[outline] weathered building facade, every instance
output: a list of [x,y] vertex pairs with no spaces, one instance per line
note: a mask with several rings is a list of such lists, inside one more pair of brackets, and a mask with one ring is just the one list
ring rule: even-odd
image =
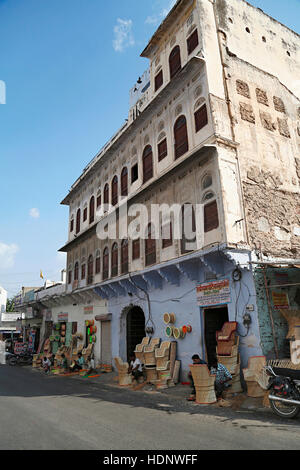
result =
[[[214,346],[213,337],[224,321],[239,321],[241,364],[246,365],[249,356],[262,354],[261,339],[254,273],[251,262],[266,258],[299,259],[300,237],[299,180],[300,136],[299,35],[290,30],[242,0],[178,0],[141,55],[150,59],[150,67],[131,91],[131,105],[128,121],[89,164],[62,203],[69,206],[69,242],[60,250],[67,253],[67,295],[79,298],[82,292],[96,294],[105,304],[108,314],[98,318],[104,333],[100,341],[111,335],[111,355],[127,359],[127,355],[147,332],[165,339],[164,312],[175,312],[177,326],[192,325],[192,333],[178,341],[178,357],[182,362],[183,375],[187,372],[192,353],[198,352],[208,359]],[[145,209],[139,211],[139,235],[133,240],[126,231],[137,215],[137,203]],[[213,294],[207,303],[197,297],[197,287],[209,284]],[[154,221],[152,208],[164,204],[177,207],[165,215],[160,214]],[[220,281],[226,284],[226,295],[217,289]],[[113,224],[117,232],[110,237],[107,230]],[[179,221],[179,233],[173,233]],[[187,225],[192,236],[186,236]]]

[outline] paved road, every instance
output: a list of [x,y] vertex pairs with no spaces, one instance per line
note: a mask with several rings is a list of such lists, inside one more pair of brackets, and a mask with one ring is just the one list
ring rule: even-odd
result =
[[109,385],[99,379],[68,378],[46,376],[29,368],[0,366],[0,450],[30,449],[69,450],[184,450],[229,449],[233,450],[274,449],[300,449],[300,419],[289,421],[282,420],[268,413],[246,412],[235,412],[231,410],[197,406],[188,402],[173,399],[168,396],[153,392],[135,392]]

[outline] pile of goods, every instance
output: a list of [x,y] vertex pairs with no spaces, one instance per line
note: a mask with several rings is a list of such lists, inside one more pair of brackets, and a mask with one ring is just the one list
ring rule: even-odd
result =
[[225,322],[220,332],[219,330],[216,334],[217,345],[216,349],[218,362],[225,366],[228,370],[232,376],[231,387],[226,395],[242,392],[242,388],[240,380],[240,356],[238,352],[239,342],[239,337],[237,334],[237,322]]

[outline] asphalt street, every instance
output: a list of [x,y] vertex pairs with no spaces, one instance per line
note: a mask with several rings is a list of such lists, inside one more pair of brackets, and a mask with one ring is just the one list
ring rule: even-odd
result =
[[118,387],[101,378],[92,380],[83,378],[48,376],[29,367],[18,367],[0,366],[0,450],[217,450],[300,450],[300,417],[293,421],[283,420],[269,413],[258,413],[254,411],[236,411],[197,405],[156,392],[133,391]]

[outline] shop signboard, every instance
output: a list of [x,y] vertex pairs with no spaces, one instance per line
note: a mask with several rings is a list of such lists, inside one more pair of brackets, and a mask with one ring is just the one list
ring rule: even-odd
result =
[[84,314],[93,314],[93,306],[87,306],[85,307],[84,308]]
[[273,304],[275,309],[277,310],[284,309],[288,309],[290,308],[288,294],[284,292],[274,292],[273,290],[272,294]]
[[14,353],[17,355],[23,353],[27,351],[27,343],[21,343],[18,342],[14,343]]
[[201,284],[196,287],[197,298],[197,302],[198,306],[203,307],[207,307],[227,304],[231,302],[230,281],[229,279],[225,279],[220,281],[214,281],[206,283]]
[[61,313],[59,314],[58,315],[58,322],[68,322],[68,313]]

